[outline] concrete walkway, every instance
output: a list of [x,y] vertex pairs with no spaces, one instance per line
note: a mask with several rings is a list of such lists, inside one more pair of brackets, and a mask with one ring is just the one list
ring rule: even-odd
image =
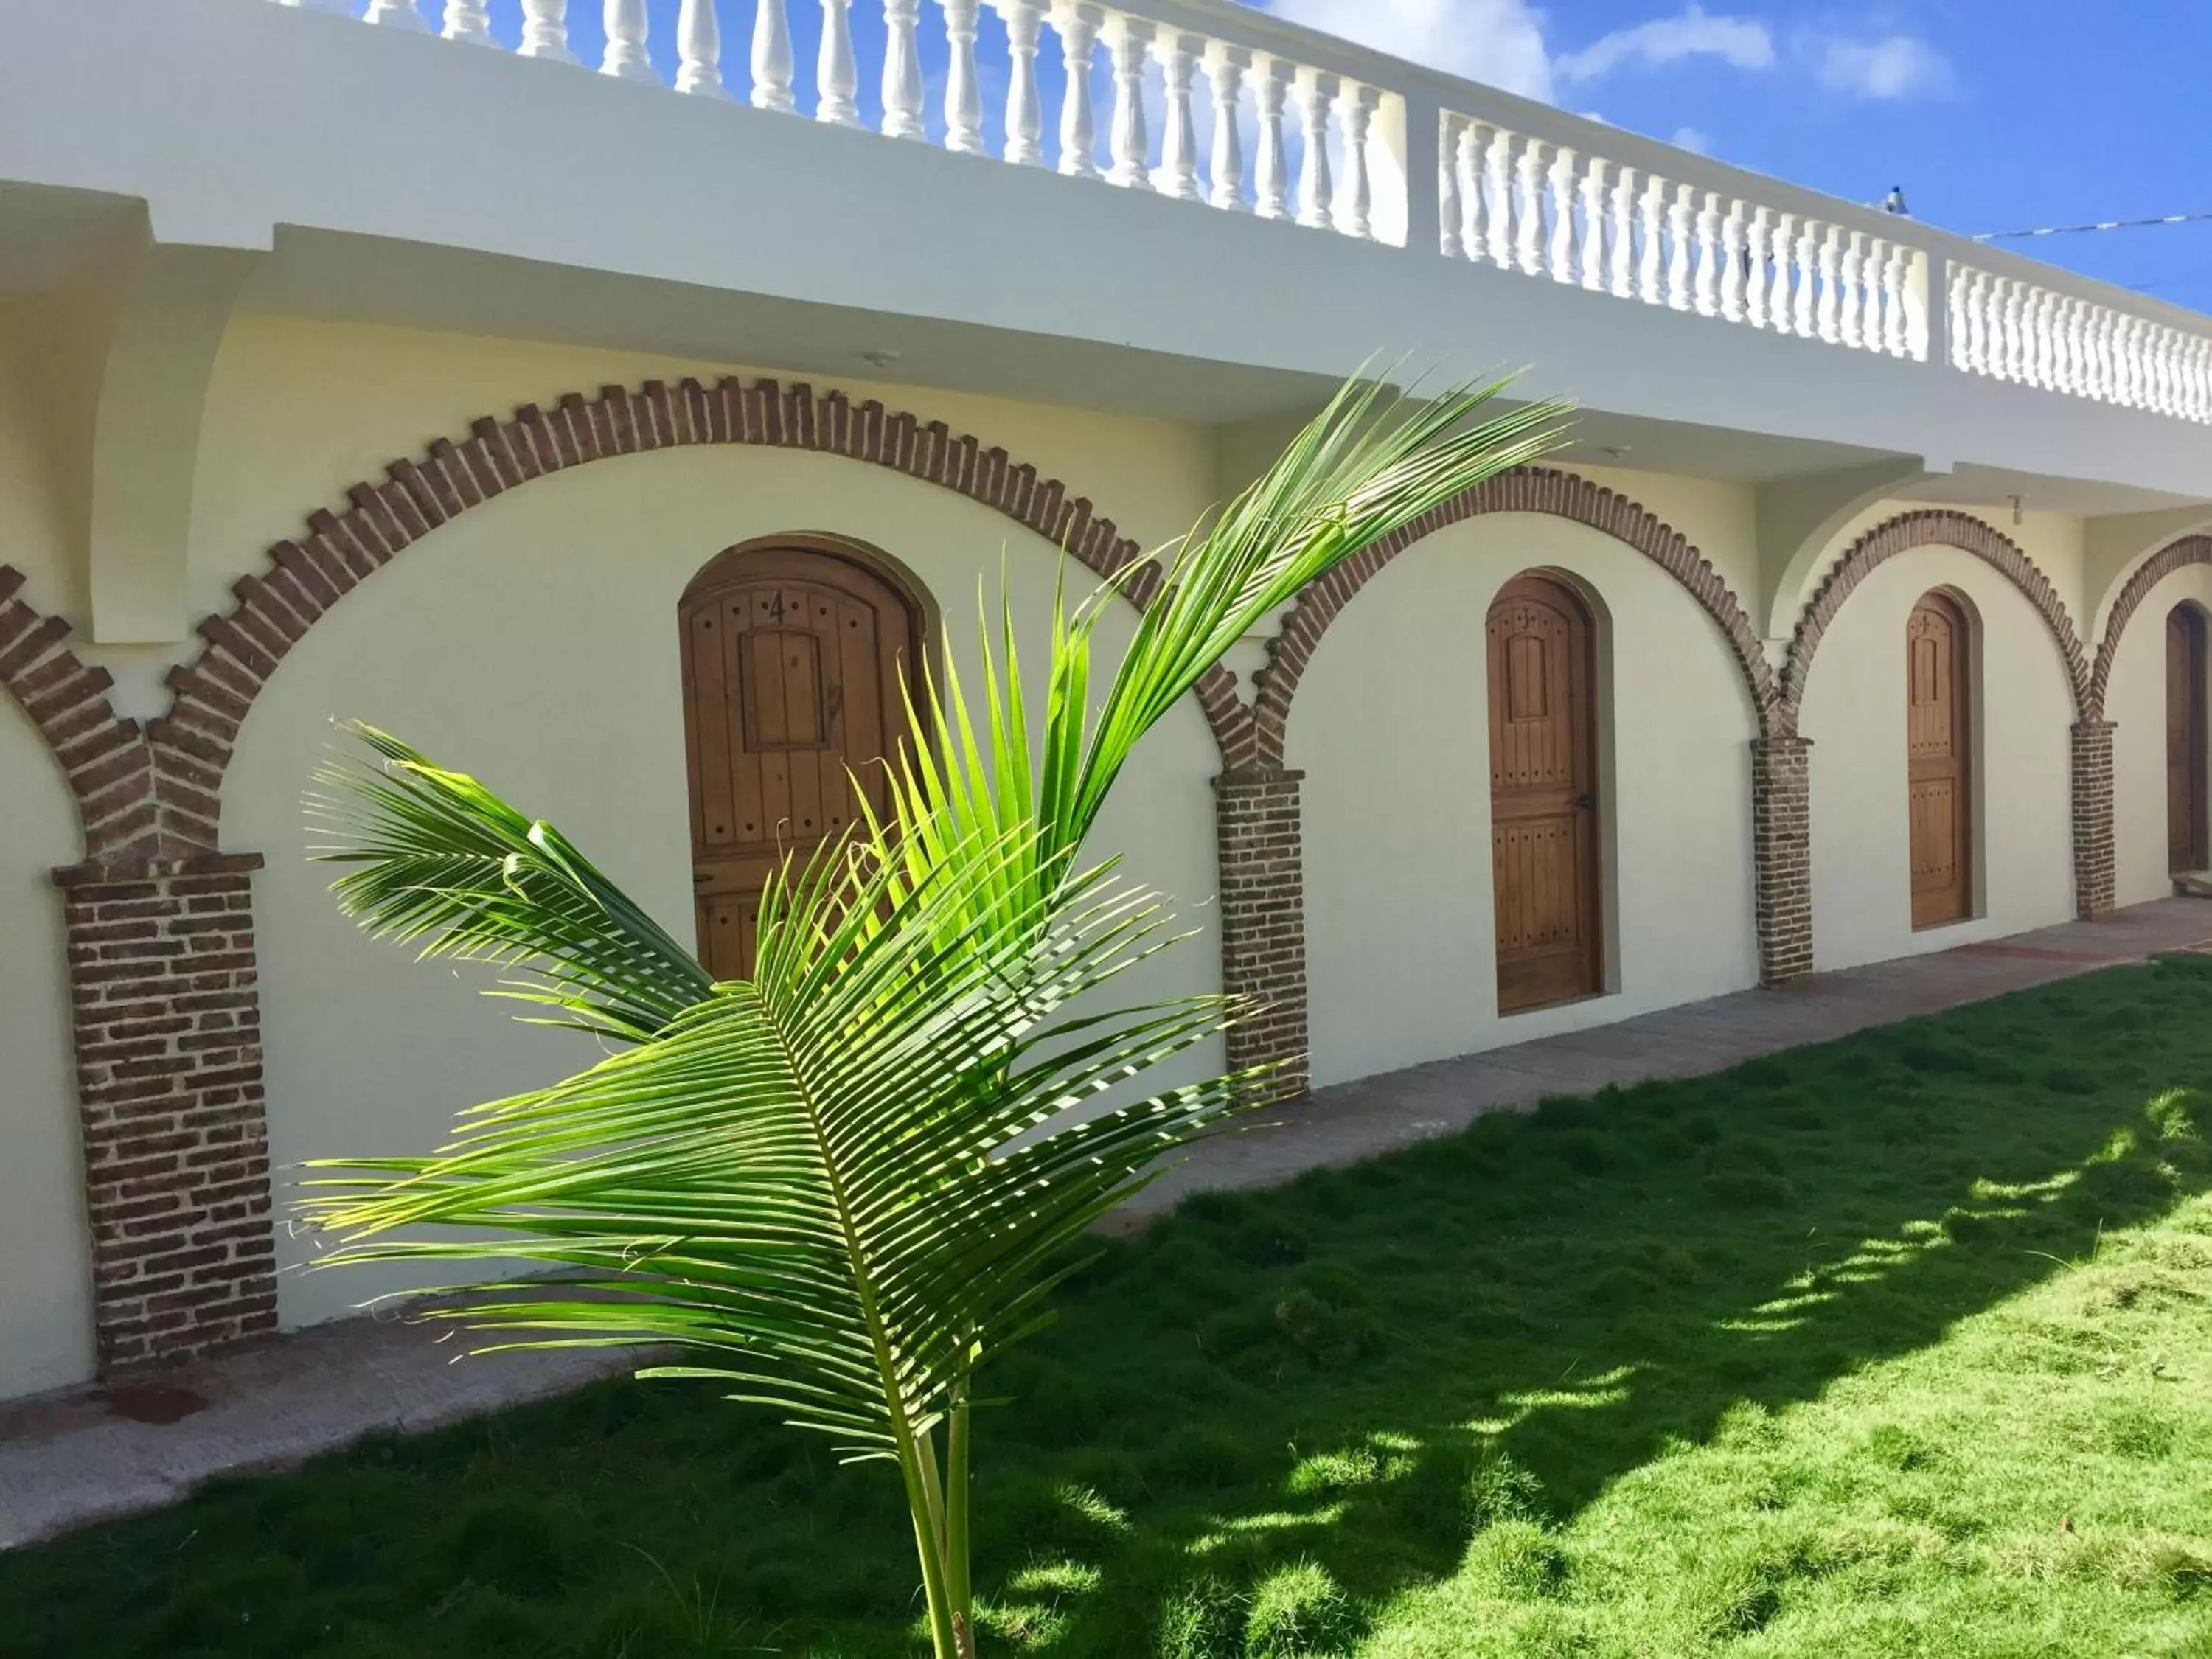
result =
[[[1817,975],[1781,992],[1747,991],[1589,1030],[1342,1085],[1267,1116],[1262,1131],[1211,1141],[1115,1219],[1124,1231],[1196,1189],[1266,1186],[1316,1165],[1343,1164],[1458,1128],[1486,1111],[1527,1108],[1547,1096],[1588,1093],[1608,1085],[1710,1073],[1757,1056],[2212,940],[2212,904],[2174,898],[2132,908],[2100,924],[2070,923],[1916,958]],[[457,1364],[455,1334],[395,1318],[349,1321],[271,1340],[130,1389],[87,1389],[0,1407],[0,1549],[176,1498],[215,1474],[286,1466],[380,1429],[419,1430],[573,1388],[625,1366],[620,1353],[512,1354]]]

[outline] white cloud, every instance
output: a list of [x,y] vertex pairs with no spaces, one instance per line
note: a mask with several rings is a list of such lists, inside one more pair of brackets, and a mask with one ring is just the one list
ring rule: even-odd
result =
[[1654,20],[1607,34],[1580,51],[1558,56],[1553,65],[1560,80],[1577,84],[1594,81],[1625,66],[1655,68],[1669,66],[1692,58],[1714,58],[1741,70],[1765,70],[1777,62],[1773,36],[1765,24],[1754,19],[1709,14],[1693,1],[1680,15]]
[[1268,0],[1267,9],[1290,21],[1415,62],[1547,102],[1555,95],[1552,64],[1545,45],[1542,15],[1528,0]]
[[1711,141],[1709,135],[1695,126],[1685,125],[1676,130],[1668,141],[1674,147],[1700,155],[1711,155]]
[[1803,44],[1816,81],[1830,91],[1860,99],[1886,101],[1949,91],[1954,84],[1950,62],[1927,43],[1911,35],[1898,34],[1867,42],[1832,36],[1810,36]]

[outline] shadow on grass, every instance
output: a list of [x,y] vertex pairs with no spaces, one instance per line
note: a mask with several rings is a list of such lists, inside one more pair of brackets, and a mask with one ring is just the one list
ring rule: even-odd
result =
[[[2157,1217],[2208,1172],[2145,1139],[2144,1103],[2168,1089],[2212,1089],[2212,962],[2180,958],[2100,974],[1693,1079],[1569,1101],[1270,1192],[1200,1198],[1107,1256],[1064,1296],[1062,1324],[998,1366],[994,1385],[1015,1401],[979,1427],[978,1578],[992,1599],[986,1651],[1211,1659],[1243,1651],[1255,1593],[1283,1603],[1282,1653],[1331,1650],[1386,1597],[1452,1573],[1483,1519],[1569,1519],[1619,1478],[1678,1445],[1707,1441],[1731,1414],[1812,1400],[1838,1376],[1938,1342],[1952,1325],[2094,1250],[2100,1233]],[[836,1468],[826,1445],[690,1389],[615,1384],[416,1440],[379,1439],[286,1476],[228,1483],[173,1509],[0,1559],[0,1651],[57,1655],[520,1656],[918,1653],[907,1523],[884,1470]],[[1532,1541],[1526,1571],[1554,1571]],[[1326,1570],[1301,1590],[1297,1563]]]

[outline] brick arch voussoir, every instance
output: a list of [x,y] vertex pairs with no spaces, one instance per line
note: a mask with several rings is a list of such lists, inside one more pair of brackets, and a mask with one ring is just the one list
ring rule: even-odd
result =
[[[169,672],[170,708],[147,728],[166,817],[199,848],[216,848],[222,781],[246,714],[285,654],[347,593],[410,544],[462,514],[534,479],[600,459],[678,447],[729,444],[825,453],[883,467],[958,493],[1042,536],[1100,575],[1116,575],[1146,556],[1144,550],[1064,483],[967,434],[832,391],[728,377],[709,386],[696,380],[603,386],[595,397],[568,393],[551,406],[525,405],[508,421],[479,418],[464,440],[439,439],[419,459],[392,462],[381,482],[363,482],[346,491],[348,507],[311,514],[302,536],[273,546],[267,568],[234,584],[234,605],[199,624],[200,653]],[[1217,665],[1200,679],[1194,694],[1231,768],[1257,748],[1231,674]],[[1140,608],[1152,599],[1163,580],[1156,564],[1131,573],[1120,590]]]
[[2110,677],[2121,639],[2136,611],[2153,588],[2175,572],[2191,565],[2212,564],[2212,536],[2197,534],[2185,537],[2158,550],[2130,575],[2112,604],[2096,654],[2088,684],[2087,719],[2103,719]]
[[119,865],[167,852],[149,749],[137,723],[117,715],[108,694],[113,682],[106,669],[85,664],[68,642],[70,625],[58,616],[43,614],[21,596],[26,577],[14,567],[0,564],[0,686],[14,698],[52,752],[67,780],[79,817],[84,856],[103,865]]
[[1694,545],[1637,502],[1571,472],[1524,466],[1508,471],[1447,501],[1355,556],[1304,590],[1268,646],[1268,662],[1256,676],[1251,719],[1264,766],[1283,767],[1291,708],[1302,678],[1331,624],[1356,594],[1401,552],[1449,525],[1490,513],[1540,513],[1568,519],[1614,537],[1657,564],[1687,590],[1724,635],[1756,715],[1761,737],[1776,735],[1780,693],[1750,618],[1735,592]]
[[2087,654],[2072,619],[2051,583],[2019,546],[1978,517],[1950,510],[1929,509],[1905,513],[1869,530],[1854,542],[1823,579],[1795,629],[1782,679],[1784,719],[1794,732],[1809,672],[1820,641],[1851,592],[1872,571],[1891,558],[1914,549],[1939,545],[1958,548],[1980,558],[2012,582],[2032,604],[2049,630],[2066,666],[2078,718],[2092,718],[2092,679]]

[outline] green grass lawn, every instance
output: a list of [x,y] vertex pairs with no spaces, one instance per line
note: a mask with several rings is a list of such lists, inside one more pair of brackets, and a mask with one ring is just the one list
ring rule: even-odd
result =
[[[2182,958],[2075,981],[1686,1082],[1607,1091],[1267,1193],[1200,1198],[1091,1268],[1064,1297],[1062,1324],[997,1368],[1012,1403],[981,1422],[977,1480],[985,1654],[1177,1659],[1352,1653],[1374,1656],[1890,1655],[2212,1657],[2212,960]],[[181,1505],[0,1559],[0,1652],[58,1656],[263,1655],[306,1659],[921,1654],[910,1532],[885,1468],[839,1468],[826,1445],[686,1385],[618,1383],[417,1439],[380,1438],[284,1476],[229,1481]]]

